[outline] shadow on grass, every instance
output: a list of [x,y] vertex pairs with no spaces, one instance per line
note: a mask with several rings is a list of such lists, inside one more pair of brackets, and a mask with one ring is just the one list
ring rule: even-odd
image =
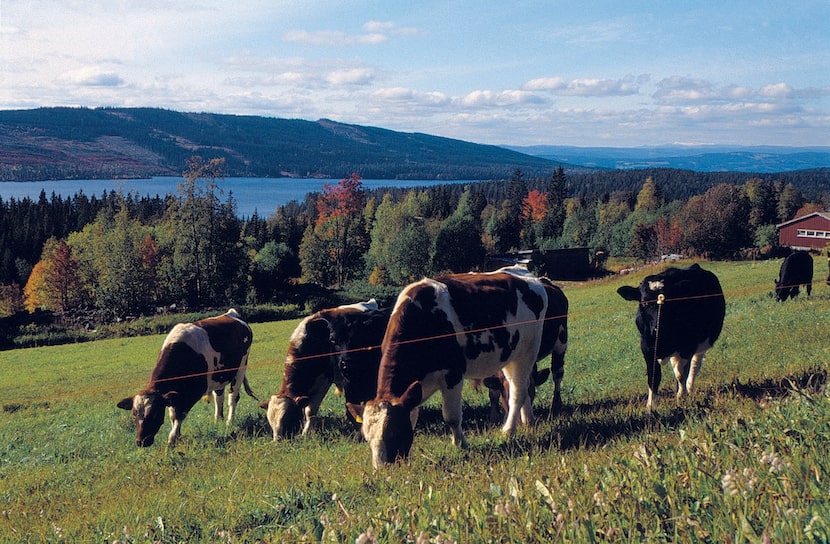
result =
[[[813,395],[824,391],[827,381],[827,370],[813,370],[800,375],[774,380],[770,379],[759,382],[725,384],[704,390],[699,390],[687,406],[679,406],[674,403],[673,394],[667,391],[662,394],[656,410],[648,412],[643,398],[631,399],[609,399],[588,403],[579,403],[563,406],[562,413],[552,418],[544,407],[537,414],[537,425],[535,429],[518,432],[511,440],[500,437],[495,440],[473,441],[467,451],[471,454],[483,456],[516,457],[556,451],[563,453],[583,448],[598,448],[618,439],[675,429],[688,420],[704,416],[716,410],[714,399],[716,395],[749,399],[762,405],[768,401],[798,394]],[[489,408],[485,406],[465,406],[463,427],[468,437],[475,433],[498,432],[498,426],[489,422]],[[426,434],[443,434],[449,437],[439,409],[423,409],[419,418],[420,432]]]

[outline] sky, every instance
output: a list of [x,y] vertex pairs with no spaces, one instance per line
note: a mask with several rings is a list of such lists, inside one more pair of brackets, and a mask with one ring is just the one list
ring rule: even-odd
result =
[[636,147],[675,144],[830,146],[830,0],[607,1],[373,0],[0,0],[0,110],[56,106],[113,107],[157,107],[186,112],[206,112],[313,120],[321,118],[406,132],[419,132],[486,144]]

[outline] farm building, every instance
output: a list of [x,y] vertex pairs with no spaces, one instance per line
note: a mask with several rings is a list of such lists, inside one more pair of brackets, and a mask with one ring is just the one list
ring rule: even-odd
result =
[[779,232],[779,245],[795,249],[810,250],[824,250],[830,242],[830,212],[814,212],[776,225]]
[[543,250],[525,250],[509,254],[488,257],[485,267],[489,272],[504,266],[521,265],[526,267],[538,275],[544,275],[552,279],[573,280],[581,280],[590,277],[593,271],[589,258],[589,249],[585,247]]

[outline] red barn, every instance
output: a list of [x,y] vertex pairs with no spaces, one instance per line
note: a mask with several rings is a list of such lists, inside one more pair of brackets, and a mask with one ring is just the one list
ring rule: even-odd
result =
[[830,212],[814,212],[776,225],[779,231],[779,242],[781,246],[804,250],[824,250],[830,242]]

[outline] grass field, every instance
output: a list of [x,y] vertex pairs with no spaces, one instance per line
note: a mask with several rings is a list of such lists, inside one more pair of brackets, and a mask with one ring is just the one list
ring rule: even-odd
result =
[[[441,423],[438,394],[422,410],[410,461],[374,472],[368,447],[344,421],[342,400],[331,395],[321,408],[322,430],[316,435],[273,443],[263,412],[244,394],[234,424],[213,423],[211,406],[196,406],[183,425],[183,440],[172,450],[159,441],[149,449],[136,448],[131,417],[114,404],[144,386],[164,336],[154,336],[0,352],[0,542],[594,542],[830,542],[830,400],[824,387],[830,354],[830,288],[817,281],[811,298],[777,304],[769,295],[779,262],[703,263],[718,274],[726,294],[727,312],[723,334],[705,361],[694,399],[684,408],[674,405],[672,372],[666,367],[657,411],[645,412],[646,377],[633,320],[636,307],[614,293],[622,283],[637,284],[643,274],[564,286],[570,302],[570,338],[563,385],[564,415],[547,419],[552,384],[542,386],[534,404],[541,421],[508,441],[488,422],[485,391],[465,390],[464,428],[471,446],[465,450],[454,449]],[[288,336],[297,320],[256,324],[248,376],[253,390],[263,399],[278,389]],[[816,278],[824,279],[823,261],[818,260]]]

